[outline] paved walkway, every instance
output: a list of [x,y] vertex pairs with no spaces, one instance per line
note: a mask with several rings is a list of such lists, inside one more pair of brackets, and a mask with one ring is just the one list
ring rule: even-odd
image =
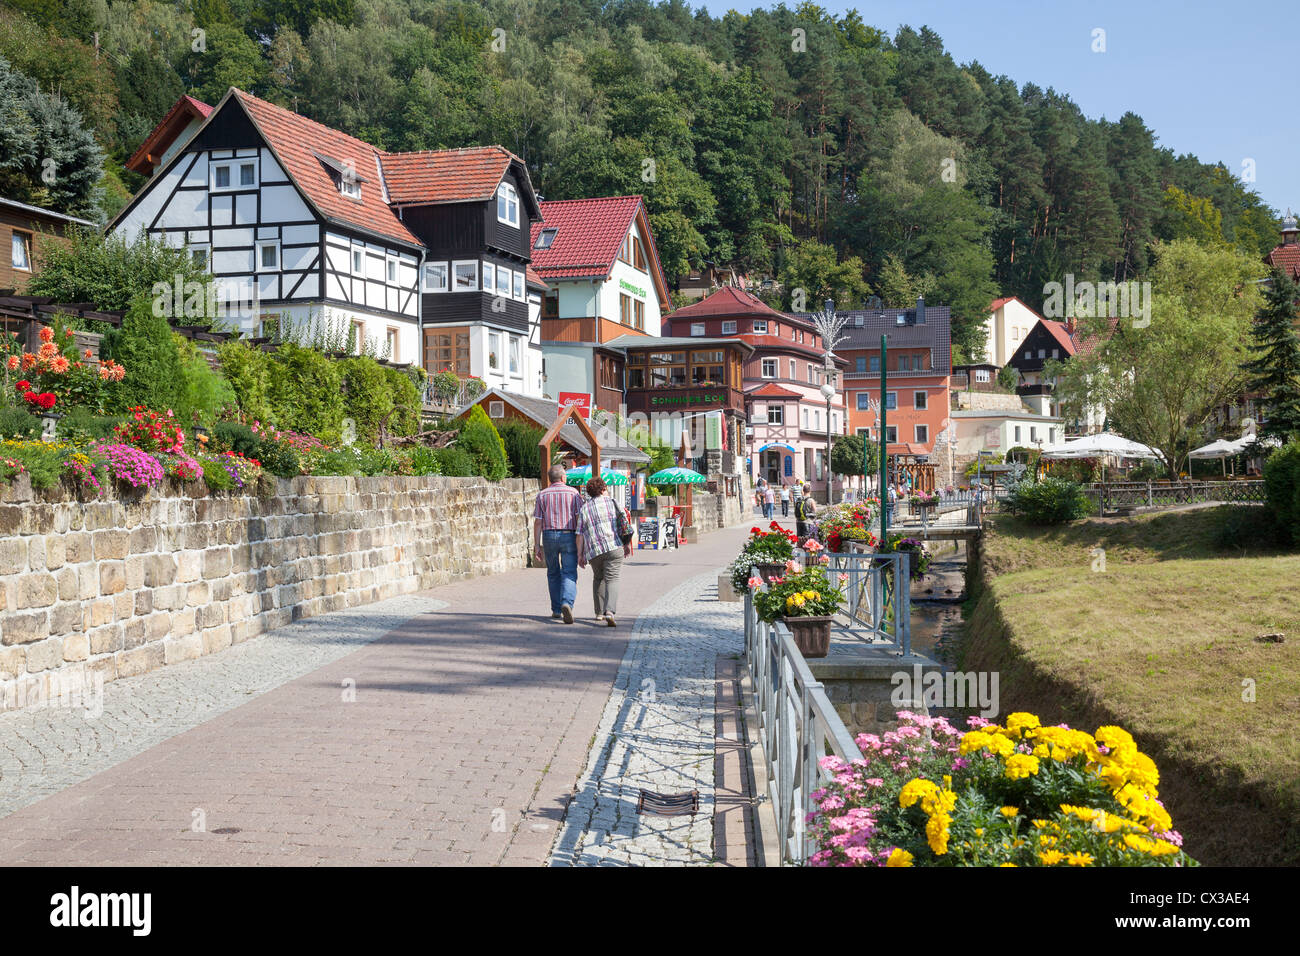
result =
[[[75,865],[278,864],[539,864],[547,862],[576,785],[575,814],[600,758],[588,759],[618,677],[655,648],[655,640],[674,633],[675,615],[700,610],[711,628],[735,609],[692,599],[737,551],[749,525],[717,532],[676,552],[639,552],[624,568],[620,629],[590,624],[590,577],[581,577],[577,624],[550,623],[544,570],[524,570],[452,584],[423,594],[302,622],[216,655],[104,686],[103,715],[93,721],[67,708],[0,714],[0,853],[6,863]],[[703,710],[682,720],[687,748],[702,748],[714,715],[698,684],[713,666],[691,651],[689,659],[662,658],[665,708],[692,702]],[[670,709],[654,709],[666,749],[674,750]],[[704,832],[682,841],[699,862],[708,859]],[[678,632],[671,638],[686,654],[690,639]]]

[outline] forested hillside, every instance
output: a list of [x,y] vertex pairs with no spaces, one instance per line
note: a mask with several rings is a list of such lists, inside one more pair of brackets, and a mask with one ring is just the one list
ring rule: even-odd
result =
[[[405,150],[501,143],[526,159],[538,191],[549,199],[636,192],[646,195],[663,262],[671,277],[706,259],[778,277],[786,289],[804,288],[811,308],[828,293],[847,307],[874,293],[896,305],[921,293],[953,307],[955,342],[977,347],[977,325],[994,295],[1015,294],[1037,308],[1046,283],[1064,277],[1125,280],[1145,273],[1153,241],[1185,236],[1262,256],[1276,241],[1275,213],[1219,163],[1171,153],[1134,113],[1113,120],[1085,117],[1068,95],[953,62],[936,33],[908,28],[889,38],[854,14],[834,18],[813,4],[715,18],[675,0],[485,0],[269,0],[6,0],[0,14],[0,128],[0,192],[106,218],[142,183],[121,166],[182,91],[214,104],[232,84],[389,149]],[[95,168],[103,151],[103,174],[41,178],[49,156]],[[100,147],[78,138],[83,122]]]

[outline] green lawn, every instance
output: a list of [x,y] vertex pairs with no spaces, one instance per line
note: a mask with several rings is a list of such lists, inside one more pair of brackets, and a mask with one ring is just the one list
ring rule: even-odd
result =
[[[972,611],[963,668],[1002,670],[1003,711],[1033,708],[1091,731],[1090,721],[1116,721],[1130,730],[1162,768],[1162,791],[1194,857],[1213,863],[1300,863],[1300,612],[1300,554],[1286,554],[1238,541],[1232,557],[1215,551],[1212,542],[1226,508],[1122,519],[1092,520],[1055,528],[1033,528],[999,516],[983,541],[982,589]],[[1286,636],[1280,644],[1256,639],[1279,631]],[[1244,681],[1253,681],[1254,701],[1243,700]],[[1101,570],[1096,548],[1105,550],[1105,570]]]

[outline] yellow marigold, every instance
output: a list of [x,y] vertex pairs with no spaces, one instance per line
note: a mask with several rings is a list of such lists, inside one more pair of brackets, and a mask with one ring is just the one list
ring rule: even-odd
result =
[[1166,855],[1179,852],[1179,848],[1174,844],[1164,840],[1153,840],[1154,845],[1150,852],[1155,856]]
[[945,813],[937,813],[929,818],[926,828],[927,841],[932,851],[937,855],[943,855],[947,853],[949,834],[949,825],[952,818]]
[[1093,863],[1093,857],[1087,853],[1077,852],[1071,852],[1066,857],[1066,862],[1072,866],[1091,866]]
[[1145,853],[1151,853],[1154,847],[1154,841],[1138,834],[1128,833],[1123,835],[1123,842],[1130,848]]
[[984,748],[989,744],[990,736],[982,731],[970,731],[963,736],[959,747],[959,752],[964,755]]
[[1096,740],[1112,750],[1122,750],[1130,748],[1136,750],[1136,743],[1128,732],[1117,726],[1109,725],[1098,728],[1095,736]]
[[1094,809],[1086,807],[1061,804],[1060,806],[1062,813],[1074,815],[1084,822],[1090,822],[1098,816],[1098,811]]
[[974,832],[977,837],[982,837],[984,833],[984,828],[976,828]]
[[1138,785],[1153,788],[1159,784],[1159,773],[1154,761],[1148,756],[1140,752],[1135,752],[1127,766],[1129,778]]
[[1015,745],[1011,739],[998,733],[998,735],[990,736],[989,740],[988,749],[999,756],[1006,757],[1015,752]]
[[1031,824],[1036,828],[1041,829],[1047,825],[1047,821],[1042,819],[1034,819]]
[[1010,806],[1004,806],[1000,808],[1000,813],[1008,818],[1016,816],[1019,812],[1018,808]]
[[1024,712],[1017,712],[1008,716],[1007,721],[1007,729],[1017,732],[1019,734],[1038,727],[1040,722],[1036,715]]
[[1122,766],[1114,762],[1106,761],[1099,767],[1098,774],[1113,791],[1121,789],[1129,782],[1129,772]]
[[1039,760],[1031,755],[1013,754],[1006,759],[1005,776],[1009,779],[1023,779],[1038,772],[1039,766]]
[[900,848],[894,848],[886,862],[886,867],[909,867],[913,865],[913,855],[909,852]]
[[923,778],[916,778],[904,785],[900,792],[900,806],[904,808],[910,807],[925,796],[939,790],[934,783]]
[[949,813],[954,809],[956,800],[956,793],[950,790],[945,789],[928,792],[921,797],[921,808],[928,815],[933,815],[937,813]]
[[1000,864],[999,863],[999,867],[1017,867],[1017,864],[1010,862],[1004,862]]
[[1064,854],[1056,850],[1049,850],[1038,853],[1040,861],[1045,865],[1051,866],[1055,865],[1065,858]]

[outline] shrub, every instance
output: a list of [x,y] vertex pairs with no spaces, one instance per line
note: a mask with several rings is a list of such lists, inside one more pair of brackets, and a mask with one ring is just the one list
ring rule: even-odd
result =
[[120,413],[135,406],[174,409],[184,380],[183,360],[175,336],[165,318],[154,315],[151,301],[147,295],[140,295],[133,300],[120,329],[109,331],[103,343],[103,354],[121,363],[126,369],[125,377],[106,399],[105,410]]
[[407,371],[384,367],[383,371],[388,385],[390,403],[394,410],[386,428],[391,434],[403,436],[416,434],[420,429],[422,421],[422,409],[421,390]]
[[385,369],[372,358],[361,356],[342,360],[338,363],[345,385],[343,404],[344,415],[354,420],[357,440],[370,445],[378,440],[380,424],[390,417],[393,406],[389,383],[385,375]]
[[17,440],[0,443],[0,454],[5,459],[21,464],[23,470],[28,472],[32,486],[37,489],[48,488],[58,484],[63,472],[66,446],[38,441]]
[[1220,524],[1213,531],[1212,544],[1217,551],[1235,551],[1243,555],[1252,548],[1266,547],[1287,543],[1289,539],[1269,508],[1245,505],[1223,507]]
[[233,390],[236,403],[246,419],[253,421],[274,421],[269,398],[270,359],[267,353],[242,341],[230,341],[221,345],[217,351],[221,372]]
[[1153,459],[1142,461],[1131,470],[1128,475],[1128,480],[1135,481],[1146,481],[1159,480],[1168,477],[1168,470],[1162,462]]
[[410,452],[410,462],[412,474],[420,476],[434,476],[442,474],[438,455],[435,450],[422,446],[417,446]]
[[210,490],[223,491],[234,489],[236,483],[234,477],[220,461],[212,458],[204,457],[199,460],[202,467],[204,479]]
[[504,444],[493,423],[481,407],[476,405],[471,407],[468,413],[461,421],[457,446],[467,453],[475,461],[476,473],[492,481],[499,481],[507,476],[507,463]]
[[226,379],[212,368],[204,354],[191,341],[177,337],[177,345],[181,359],[181,377],[177,384],[173,408],[178,419],[187,424],[212,425],[220,409],[236,401],[236,394]]
[[504,420],[497,428],[504,446],[510,473],[513,477],[539,477],[541,470],[541,450],[538,443],[545,433],[545,429],[526,422],[515,420]]
[[0,407],[0,437],[21,438],[33,439],[37,437],[42,429],[41,420],[24,408]]
[[232,451],[246,457],[256,458],[260,449],[260,439],[249,426],[238,422],[217,422],[212,429],[214,450],[219,452]]
[[326,452],[317,460],[313,473],[321,475],[353,476],[362,474],[359,456],[353,447],[347,447],[333,448]]
[[442,475],[456,477],[469,477],[477,474],[475,459],[460,447],[451,447],[433,450]]
[[344,414],[344,399],[341,393],[342,376],[337,364],[318,352],[285,342],[270,356],[268,396],[274,421],[279,428],[318,435],[328,441],[337,441],[341,434],[341,425]]
[[166,415],[141,407],[134,407],[124,422],[113,429],[113,436],[115,440],[145,451],[166,453],[183,451],[186,435],[169,411]]
[[60,440],[77,443],[93,440],[107,440],[117,427],[126,421],[121,416],[97,416],[91,409],[84,406],[73,406],[57,424],[57,433]]
[[1267,506],[1278,527],[1279,535],[1283,540],[1300,544],[1300,440],[1293,440],[1270,456],[1265,464],[1263,473]]
[[1087,516],[1092,510],[1091,503],[1079,484],[1055,477],[1049,477],[1036,482],[1019,482],[1004,501],[1005,506],[1009,512],[1035,524],[1059,524]]

